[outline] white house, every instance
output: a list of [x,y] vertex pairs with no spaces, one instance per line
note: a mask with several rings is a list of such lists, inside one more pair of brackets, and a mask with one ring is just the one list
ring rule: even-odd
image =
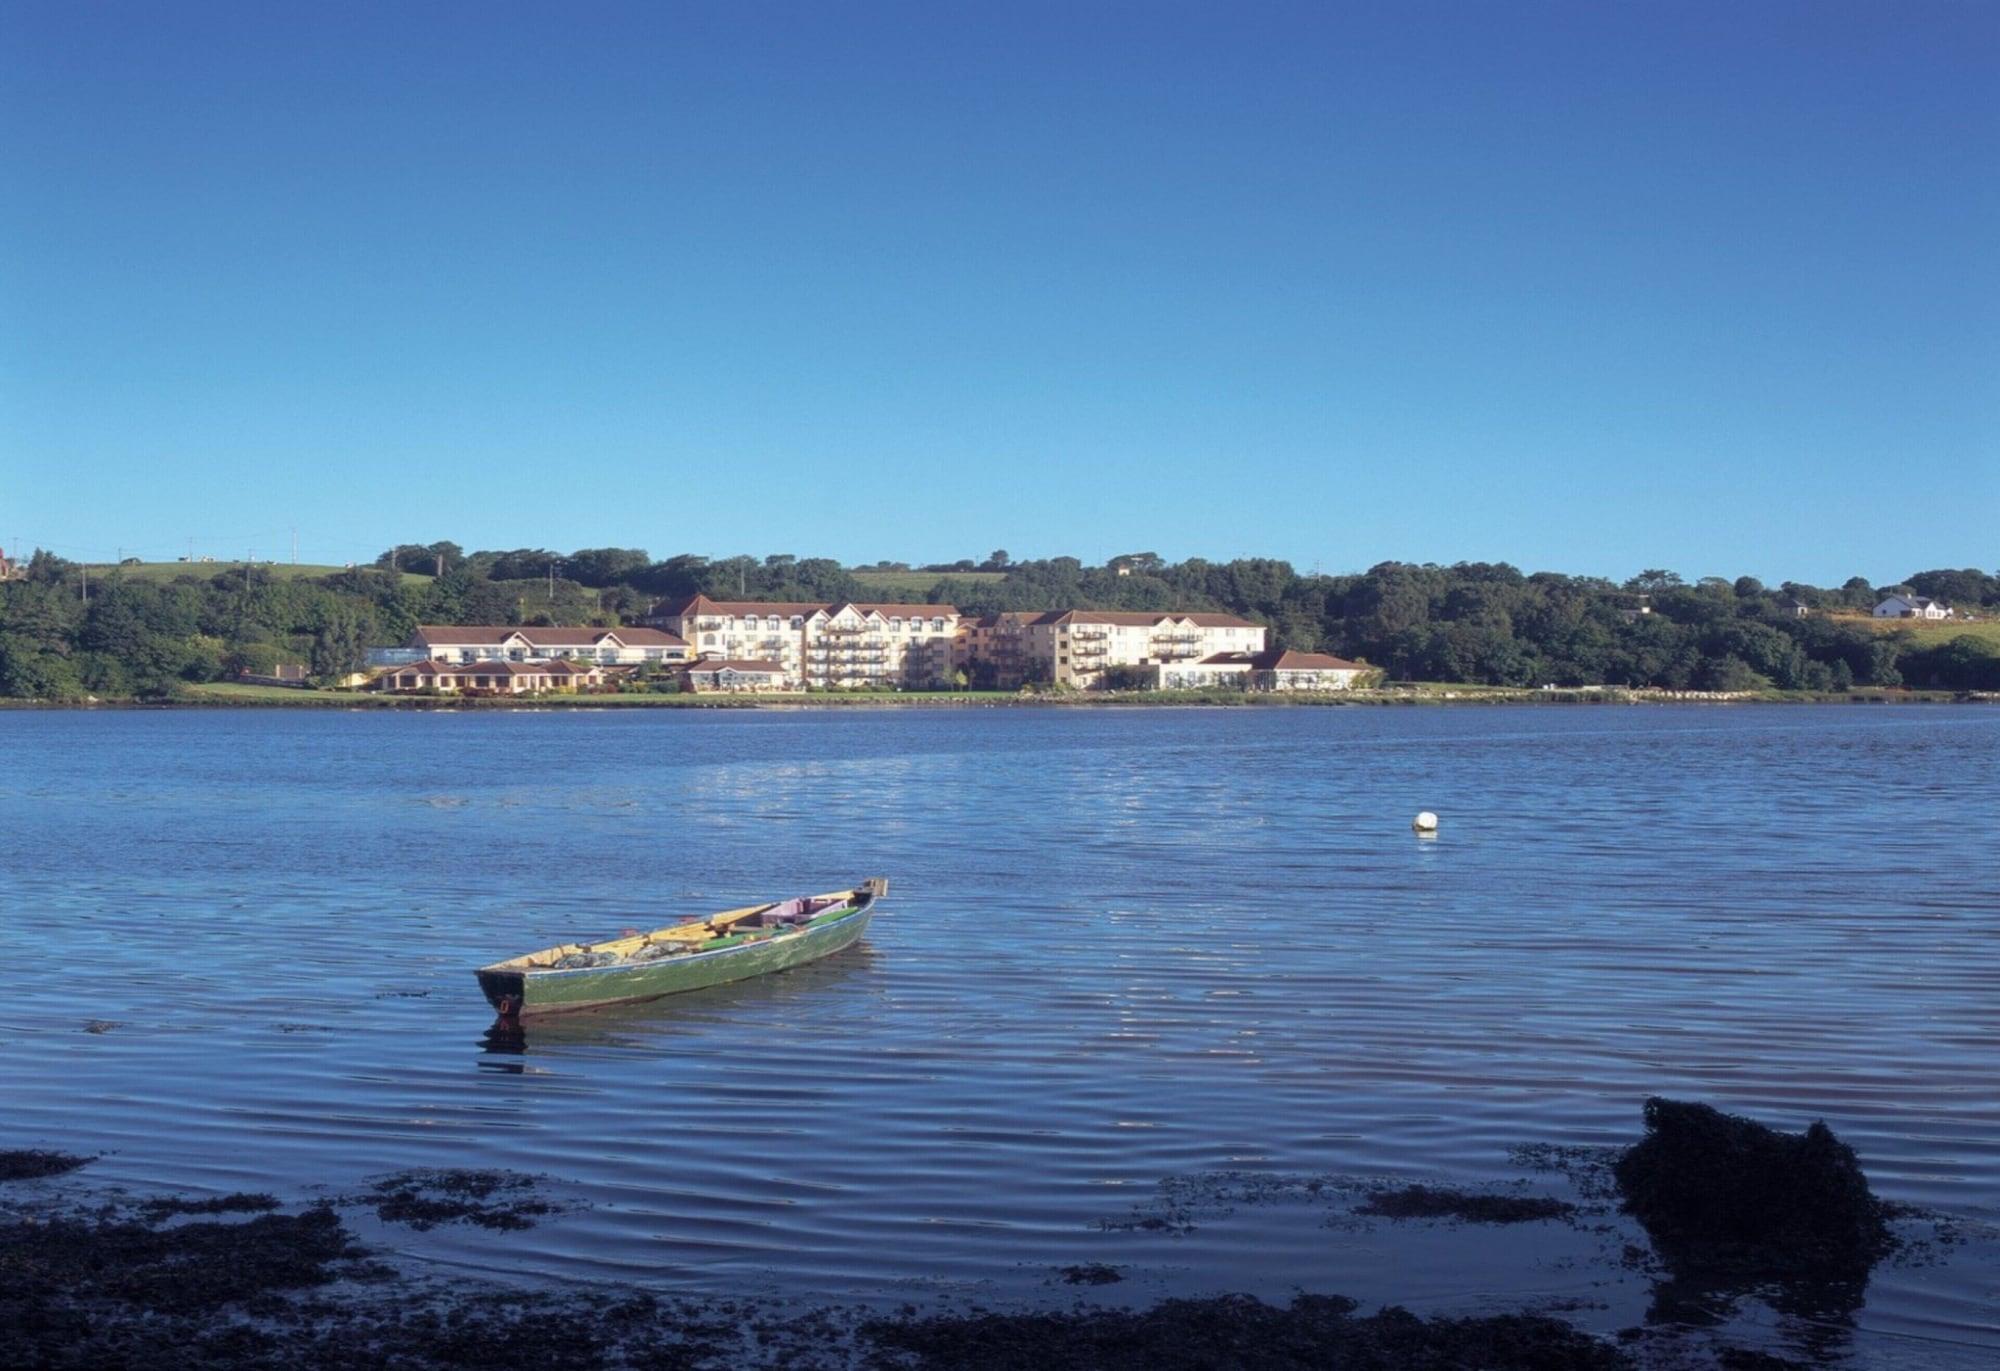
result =
[[689,690],[745,692],[782,691],[787,687],[788,669],[782,661],[702,659],[684,668],[684,679]]
[[1220,686],[1268,691],[1323,691],[1352,689],[1360,676],[1371,669],[1364,665],[1323,654],[1281,649],[1267,649],[1256,653],[1238,652],[1219,653],[1191,662],[1164,662],[1147,667],[1149,685],[1159,689],[1188,689]]
[[1889,596],[1873,608],[1873,617],[1933,620],[1942,620],[1954,617],[1955,611],[1950,607],[1938,601],[1925,597],[1901,594]]
[[1253,659],[1254,667],[1251,683],[1256,688],[1277,691],[1304,690],[1311,691],[1352,689],[1361,675],[1369,670],[1365,665],[1325,654],[1273,649],[1259,654]]

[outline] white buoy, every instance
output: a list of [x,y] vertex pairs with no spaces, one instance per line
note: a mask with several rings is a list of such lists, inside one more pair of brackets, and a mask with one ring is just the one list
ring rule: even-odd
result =
[[1424,811],[1417,814],[1412,823],[1413,829],[1420,833],[1435,833],[1438,828],[1438,816],[1430,811]]

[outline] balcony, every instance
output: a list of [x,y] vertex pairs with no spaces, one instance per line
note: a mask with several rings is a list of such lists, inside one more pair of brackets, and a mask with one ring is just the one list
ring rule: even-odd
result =
[[1073,640],[1091,641],[1108,639],[1110,635],[1107,630],[1099,629],[1080,629],[1072,631],[1070,635]]

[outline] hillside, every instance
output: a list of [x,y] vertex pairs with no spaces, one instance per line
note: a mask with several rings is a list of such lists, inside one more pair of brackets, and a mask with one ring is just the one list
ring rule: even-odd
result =
[[[171,583],[185,575],[205,581],[221,573],[239,569],[245,565],[241,560],[223,560],[188,562],[176,560],[167,562],[144,562],[121,564],[88,564],[87,569],[93,581],[105,582],[117,577],[140,582]],[[315,579],[339,574],[348,569],[342,566],[319,564],[260,563],[254,564],[277,580]],[[405,585],[427,585],[432,577],[404,571],[402,578]]]
[[852,571],[851,576],[874,593],[904,597],[914,602],[923,602],[941,581],[1000,582],[1006,579],[1005,572],[963,572],[943,573],[920,571]]
[[1863,628],[1879,634],[1905,633],[1914,642],[1925,647],[1936,646],[1962,636],[1969,636],[1986,643],[1993,652],[2000,655],[2000,617],[1983,617],[1974,623],[1961,620],[1925,621],[1894,619],[1877,619],[1867,615],[1831,615],[1829,621],[1845,626]]

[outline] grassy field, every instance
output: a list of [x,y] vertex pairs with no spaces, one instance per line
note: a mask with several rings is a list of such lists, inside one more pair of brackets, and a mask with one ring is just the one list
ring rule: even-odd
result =
[[[213,562],[145,562],[130,564],[88,564],[88,571],[93,580],[107,580],[118,577],[139,581],[171,582],[183,576],[192,576],[205,580],[243,566],[241,561],[218,560]],[[318,578],[341,573],[345,568],[333,565],[276,563],[270,564],[259,562],[258,566],[277,580]],[[405,584],[429,583],[431,577],[409,572],[402,572]]]
[[390,702],[388,697],[349,690],[315,690],[234,682],[214,682],[189,685],[186,689],[188,699],[211,703],[268,704],[305,707],[376,705]]
[[857,571],[852,573],[857,580],[877,593],[914,596],[919,602],[941,581],[946,579],[978,582],[1004,580],[1005,572],[980,572],[958,573]]
[[1907,632],[1920,645],[1933,646],[1961,636],[1972,636],[1984,642],[1992,652],[2000,655],[2000,618],[1984,617],[1975,623],[1957,620],[1923,621],[1892,619],[1877,619],[1868,615],[1830,615],[1830,621],[1844,626],[1864,628],[1879,633]]

